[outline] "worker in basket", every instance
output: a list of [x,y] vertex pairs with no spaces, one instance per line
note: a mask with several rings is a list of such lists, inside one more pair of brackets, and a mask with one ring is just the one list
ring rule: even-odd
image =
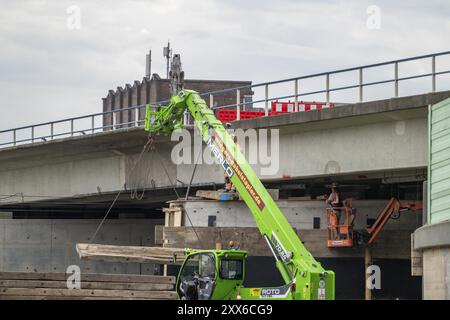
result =
[[339,229],[342,207],[343,207],[340,193],[338,190],[338,186],[336,182],[331,185],[331,193],[325,202],[331,207],[329,226],[330,225],[333,238],[335,239],[339,239],[340,231],[339,233]]
[[230,240],[228,245],[228,249],[231,250],[239,250],[239,246],[236,245],[234,241]]

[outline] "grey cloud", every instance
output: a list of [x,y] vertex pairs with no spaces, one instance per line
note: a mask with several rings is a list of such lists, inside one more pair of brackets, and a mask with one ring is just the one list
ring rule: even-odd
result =
[[[0,13],[0,129],[100,111],[102,98],[108,90],[142,77],[144,73],[144,57],[149,48],[153,48],[153,71],[165,75],[165,64],[161,53],[163,45],[170,39],[176,52],[181,53],[187,77],[196,78],[253,80],[257,82],[334,69],[433,52],[448,50],[449,20],[450,6],[447,1],[310,1],[288,0],[275,1],[261,0],[114,0],[108,1],[25,0],[21,1],[3,1]],[[69,31],[66,27],[66,7],[73,4],[81,6],[82,29],[78,31]],[[377,4],[381,9],[382,26],[380,30],[367,30],[367,5]],[[32,99],[30,104],[23,104],[24,96]]]

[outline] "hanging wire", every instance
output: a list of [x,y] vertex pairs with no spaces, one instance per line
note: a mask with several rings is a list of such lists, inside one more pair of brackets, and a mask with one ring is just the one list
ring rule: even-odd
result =
[[[117,201],[119,197],[124,190],[125,188],[125,184],[119,191],[108,209],[105,215],[99,224],[97,228],[91,238],[90,243],[92,243],[96,236],[99,230],[100,230],[109,214]],[[148,139],[141,152],[137,160],[132,168],[129,173],[129,177],[131,175],[139,163],[142,159],[144,153],[146,152],[147,148],[151,147],[153,145],[154,141],[154,137],[152,134],[148,134]]]
[[156,153],[159,160],[169,181],[177,197],[177,198],[181,198],[180,197],[177,191],[175,183],[174,185],[171,178],[164,164],[161,156],[158,150],[155,147],[155,153]]
[[196,172],[198,161],[203,150],[201,147],[197,155],[194,165],[193,172],[192,172],[188,187],[186,192],[185,199],[186,200],[188,200],[188,198],[190,190],[193,180],[194,177]]
[[[191,187],[198,163],[198,161],[203,150],[201,147],[195,161],[194,166],[190,180],[186,193],[185,197],[185,201],[187,201],[189,196],[190,188]],[[191,220],[189,215],[185,209],[186,216],[188,219],[195,234],[197,238],[197,240],[201,247],[201,243],[200,238]]]
[[108,210],[103,218],[99,224],[97,228],[92,236],[90,241],[89,243],[91,244],[95,238],[99,230],[100,230],[109,214],[119,197],[122,192],[123,189],[121,189],[117,194],[110,206]]
[[[149,134],[147,143],[144,146],[137,160],[134,165],[130,171],[129,176],[130,178],[134,170],[141,161],[145,152],[150,151],[151,151],[154,143],[154,136],[151,134]],[[140,201],[144,198],[145,193],[146,189],[145,186],[145,182],[144,180],[144,185],[142,193],[138,196],[138,190],[139,188],[137,184],[131,191],[130,196],[132,200],[136,199]]]
[[[151,151],[157,150],[153,148],[154,140],[154,135],[149,134],[147,143],[144,145],[143,149],[136,162],[130,171],[129,175],[131,175],[134,170],[142,159],[144,153],[148,150],[153,150]],[[108,210],[95,231],[91,238],[90,245],[94,240],[99,231],[103,225],[105,221],[118,199],[124,189],[123,187],[117,194],[110,206]],[[186,201],[188,196],[190,189],[196,170],[199,158],[203,149],[200,149],[195,162],[194,167],[186,195]],[[189,214],[185,211],[186,215],[197,238],[198,243],[201,245],[200,238],[190,218]],[[170,183],[173,185],[167,171],[163,165],[165,171],[169,178]],[[136,195],[137,188],[131,193],[135,192],[134,195]],[[174,190],[178,197],[178,194],[176,190],[174,186]],[[142,198],[145,191],[145,189],[142,194]]]

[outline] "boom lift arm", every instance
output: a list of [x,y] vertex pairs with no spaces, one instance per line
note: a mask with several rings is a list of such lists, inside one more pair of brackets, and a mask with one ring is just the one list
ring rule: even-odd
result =
[[375,221],[367,231],[370,237],[370,238],[367,244],[370,245],[375,241],[382,230],[391,217],[403,211],[409,211],[407,210],[415,211],[422,210],[422,201],[399,200],[393,197],[389,201],[383,210],[379,215]]
[[153,111],[154,107],[147,106],[146,121],[146,130],[155,134],[168,134],[183,127],[183,114],[187,111],[193,118],[203,140],[216,158],[242,197],[254,217],[258,228],[276,259],[276,265],[285,283],[291,285],[291,294],[293,299],[334,299],[334,273],[330,271],[325,271],[304,246],[295,232],[237,146],[220,121],[215,117],[214,113],[196,91],[182,90],[171,97],[169,106],[163,106],[157,111]]

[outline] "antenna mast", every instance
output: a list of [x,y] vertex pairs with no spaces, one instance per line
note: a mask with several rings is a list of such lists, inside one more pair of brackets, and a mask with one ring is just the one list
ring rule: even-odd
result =
[[167,59],[166,72],[166,78],[169,79],[169,71],[170,63],[172,56],[172,49],[170,47],[170,42],[168,42],[167,47],[164,47],[163,50],[163,56]]

